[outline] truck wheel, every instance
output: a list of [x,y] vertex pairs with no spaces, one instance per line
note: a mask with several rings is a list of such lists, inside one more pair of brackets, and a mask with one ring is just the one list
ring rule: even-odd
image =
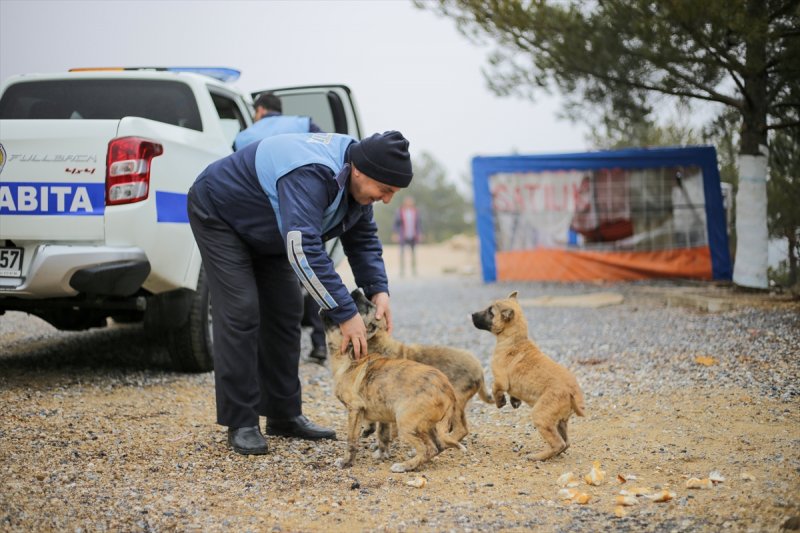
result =
[[201,267],[196,291],[190,291],[186,297],[189,299],[188,319],[181,325],[167,330],[167,344],[172,364],[176,370],[187,372],[207,372],[213,370],[213,345],[211,309],[211,300],[203,268]]

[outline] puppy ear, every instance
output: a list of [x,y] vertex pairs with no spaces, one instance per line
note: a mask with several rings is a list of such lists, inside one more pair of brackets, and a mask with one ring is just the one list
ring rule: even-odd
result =
[[513,292],[509,294],[508,299],[517,299],[518,292],[517,291],[513,291]]
[[512,309],[503,309],[501,312],[501,316],[503,320],[507,322],[511,320],[514,316],[514,310]]
[[325,329],[329,329],[334,325],[336,325],[329,315],[324,309],[320,309],[318,313]]
[[357,288],[352,291],[351,290],[350,296],[352,297],[354,301],[358,301],[361,300],[365,298],[363,292],[358,288]]
[[351,294],[351,296],[358,305],[363,304],[369,306],[374,306],[374,304],[366,297],[365,293],[359,289],[355,289]]

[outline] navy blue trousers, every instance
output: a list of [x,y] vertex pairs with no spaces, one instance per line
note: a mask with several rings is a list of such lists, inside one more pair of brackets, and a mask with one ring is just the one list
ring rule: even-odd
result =
[[298,374],[300,350],[303,303],[298,280],[285,255],[265,255],[257,253],[201,199],[191,189],[188,196],[188,211],[190,224],[201,255],[211,294],[213,346],[217,423],[233,428],[258,425],[260,416],[278,419],[290,418],[302,414],[301,386]]
[[319,314],[320,306],[311,295],[306,292],[304,294],[304,309],[302,325],[311,327],[310,337],[312,345],[312,349],[319,347],[326,348],[326,341],[324,327],[322,320]]

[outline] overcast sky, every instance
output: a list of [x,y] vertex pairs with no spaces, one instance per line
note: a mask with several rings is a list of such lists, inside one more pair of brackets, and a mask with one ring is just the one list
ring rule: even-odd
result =
[[108,0],[0,0],[0,81],[14,74],[37,72],[61,72],[73,67],[104,66],[229,66],[243,71],[236,86],[247,91],[284,86],[341,82],[353,90],[366,134],[397,128],[410,140],[413,157],[427,150],[456,181],[469,173],[472,156],[585,150],[585,127],[555,118],[560,107],[558,99],[544,94],[536,101],[496,97],[487,88],[481,72],[490,49],[474,45],[456,31],[453,21],[414,7],[409,0],[320,1]]

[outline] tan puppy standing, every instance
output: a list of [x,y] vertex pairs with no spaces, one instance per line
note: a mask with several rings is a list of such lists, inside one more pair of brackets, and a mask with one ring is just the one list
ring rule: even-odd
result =
[[[413,471],[448,447],[465,449],[447,433],[457,416],[455,393],[446,376],[434,368],[408,360],[390,359],[374,354],[368,354],[358,360],[353,360],[351,346],[347,352],[341,352],[342,335],[339,326],[323,316],[336,396],[348,410],[347,438],[348,446],[346,456],[335,461],[338,467],[352,466],[358,445],[358,439],[362,422],[380,422],[385,429],[390,424],[396,424],[399,438],[416,450],[415,456],[405,462],[392,464],[392,472]],[[389,430],[379,432],[379,448],[375,453],[376,458],[388,457]],[[368,336],[375,332],[375,327],[368,326]]]
[[489,331],[496,336],[496,345],[492,356],[491,365],[494,381],[492,392],[498,409],[506,404],[505,393],[510,394],[512,406],[517,407],[520,399],[533,407],[533,424],[550,448],[532,456],[534,460],[545,460],[561,453],[569,447],[567,431],[568,420],[573,412],[579,416],[584,416],[584,398],[576,379],[570,371],[544,354],[528,336],[528,325],[514,291],[505,299],[496,301],[486,309],[472,314],[472,320],[475,327]]
[[473,354],[466,350],[439,345],[405,344],[389,335],[385,319],[376,320],[374,306],[360,290],[356,289],[351,294],[366,324],[377,328],[374,334],[368,340],[368,352],[391,358],[406,359],[434,367],[446,375],[454,389],[457,402],[456,409],[458,417],[450,435],[460,442],[469,432],[465,413],[466,404],[477,393],[485,403],[495,403],[486,389],[483,369],[480,362]]

